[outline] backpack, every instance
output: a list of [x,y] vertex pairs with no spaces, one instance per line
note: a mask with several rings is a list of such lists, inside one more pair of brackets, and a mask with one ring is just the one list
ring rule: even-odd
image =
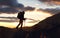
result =
[[19,12],[17,16],[18,19],[22,18],[21,17],[21,13],[23,12]]
[[24,12],[19,12],[17,16],[18,19],[24,19]]

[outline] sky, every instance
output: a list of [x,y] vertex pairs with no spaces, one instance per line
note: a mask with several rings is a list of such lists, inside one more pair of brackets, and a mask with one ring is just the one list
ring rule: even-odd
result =
[[[38,10],[38,9],[42,11],[46,10],[46,9],[50,10],[51,9],[60,8],[60,1],[58,0],[24,0],[26,1],[22,0],[8,0],[10,1],[6,0],[0,0],[0,8],[1,6],[0,10],[6,13],[6,12],[13,12],[13,13],[18,11],[20,9],[26,11],[32,11],[36,9]],[[4,11],[4,9],[5,9],[5,10]],[[9,11],[7,11],[7,10],[8,10]],[[12,11],[12,10],[13,10],[14,11]]]
[[[22,0],[16,0],[19,2],[17,3],[21,3],[25,5],[23,6],[30,6],[38,8],[52,8],[59,7],[59,5],[58,5],[53,2],[50,3],[48,0],[44,1],[46,0],[24,0],[26,1]],[[51,1],[52,1],[53,0],[51,0]],[[58,1],[59,0],[57,0],[57,1]]]
[[[24,0],[26,1],[22,0],[18,0],[18,3],[21,3],[25,5],[23,6],[30,6],[34,7],[39,8],[40,6],[40,4],[39,6],[40,2],[36,0]],[[37,7],[37,6],[38,6],[39,7]]]
[[26,26],[30,27],[45,19],[46,18],[51,16],[60,12],[60,0],[0,0],[0,26],[3,26],[12,28],[17,26],[19,19],[17,19],[17,15],[19,11],[24,10],[25,12],[25,18],[30,18],[25,21],[25,25],[23,26]]

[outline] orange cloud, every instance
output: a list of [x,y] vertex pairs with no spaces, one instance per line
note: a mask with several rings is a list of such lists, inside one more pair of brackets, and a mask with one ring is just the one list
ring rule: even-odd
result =
[[60,1],[52,1],[54,4],[59,5],[60,5]]

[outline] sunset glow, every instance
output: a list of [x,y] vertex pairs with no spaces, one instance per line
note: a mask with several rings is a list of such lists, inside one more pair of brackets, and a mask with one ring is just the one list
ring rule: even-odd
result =
[[[41,12],[34,10],[36,11],[34,11],[28,12],[30,11],[26,12],[25,13],[25,18],[28,18],[36,20],[36,22],[32,20],[27,19],[24,23],[23,27],[27,27],[25,26],[30,27],[36,24],[46,18],[53,15],[51,15],[51,14],[43,12],[44,11],[39,11]],[[0,26],[3,26],[11,28],[15,28],[17,26],[18,22],[0,22]],[[15,14],[1,14],[0,17],[2,16],[3,17],[8,17],[6,16],[11,17],[17,17],[17,13]],[[1,20],[9,20],[7,19],[2,19],[4,18],[0,19]],[[10,18],[10,20],[11,20],[11,19]],[[15,21],[16,21],[16,20],[15,19]]]

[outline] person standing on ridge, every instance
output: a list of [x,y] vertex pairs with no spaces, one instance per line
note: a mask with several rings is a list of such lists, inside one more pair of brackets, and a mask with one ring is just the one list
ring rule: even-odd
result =
[[20,24],[21,26],[21,30],[23,25],[23,20],[25,20],[24,16],[25,12],[23,11],[21,12],[19,12],[17,16],[18,20],[19,18],[19,23],[16,28],[17,30],[19,26]]

